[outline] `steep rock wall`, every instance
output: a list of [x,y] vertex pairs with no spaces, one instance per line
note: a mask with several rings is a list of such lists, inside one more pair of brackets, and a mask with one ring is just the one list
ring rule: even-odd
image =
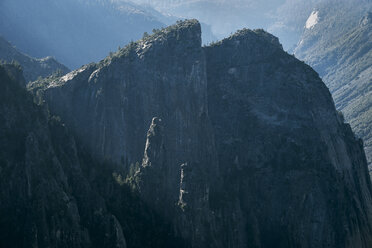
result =
[[[367,247],[371,245],[371,186],[362,145],[336,111],[330,93],[318,76],[310,67],[284,52],[277,38],[261,30],[242,30],[222,41],[205,48],[201,47],[200,24],[193,19],[167,28],[128,46],[97,64],[88,65],[61,78],[44,84],[31,86],[36,95],[43,96],[52,113],[59,115],[76,138],[95,160],[113,162],[121,173],[117,178],[120,183],[130,185],[139,197],[166,222],[172,223],[175,234],[191,247],[302,247]],[[122,205],[118,204],[114,209],[119,212]]]

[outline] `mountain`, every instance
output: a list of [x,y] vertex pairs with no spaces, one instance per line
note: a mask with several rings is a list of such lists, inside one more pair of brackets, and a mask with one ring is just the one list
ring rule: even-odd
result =
[[317,3],[325,1],[317,0],[266,0],[262,1],[250,0],[232,0],[228,1],[224,0],[163,0],[132,0],[138,4],[152,7],[165,15],[173,15],[188,18],[196,18],[210,26],[214,35],[221,39],[241,28],[247,27],[254,28],[263,28],[268,30],[280,38],[281,42],[286,50],[292,49],[297,43],[302,33],[304,22]]
[[27,55],[20,52],[7,41],[4,38],[0,37],[0,60],[10,63],[14,61],[18,63],[22,66],[23,70],[24,76],[27,82],[34,81],[39,77],[45,77],[49,76],[58,71],[63,74],[70,72],[68,68],[61,64],[52,57],[47,57],[40,59],[33,58]]
[[[349,126],[338,117],[331,97],[327,89],[316,73],[309,67],[283,51],[277,39],[261,30],[252,31],[244,30],[207,49],[207,65],[209,106],[209,113],[215,130],[219,162],[224,180],[223,188],[227,188],[226,199],[230,202],[236,201],[242,212],[240,227],[249,223],[246,232],[246,239],[252,247],[370,247],[370,214],[365,214],[365,221],[359,222],[360,227],[340,223],[352,216],[358,216],[359,209],[345,206],[353,206],[350,196],[355,199],[364,196],[346,185],[362,182],[365,194],[369,198],[370,192],[365,160],[360,140],[355,138]],[[353,234],[356,229],[360,229],[361,236]],[[335,208],[332,201],[342,205]],[[368,201],[363,206],[369,205]]]
[[308,26],[305,30],[302,38],[295,50],[296,57],[302,59],[311,65],[321,76],[333,95],[337,109],[343,113],[346,121],[350,124],[355,133],[364,140],[364,145],[369,165],[372,166],[372,87],[372,58],[372,15],[370,11],[372,10],[372,4],[367,2],[361,6],[355,7],[343,2],[339,2],[332,5],[322,5],[313,11],[312,18],[316,17],[312,26]]
[[[100,196],[107,199],[106,204],[114,203],[110,212],[118,219],[127,243],[133,235],[142,241],[151,238],[159,242],[144,247],[164,247],[160,242],[174,238],[169,247],[308,247],[370,247],[372,243],[372,189],[361,139],[355,137],[349,125],[344,123],[342,117],[336,110],[330,93],[314,69],[285,52],[276,37],[264,31],[244,29],[217,43],[202,48],[200,23],[195,20],[187,20],[161,30],[125,47],[98,63],[92,63],[59,78],[39,80],[29,85],[29,89],[53,116],[58,116],[79,145],[95,162],[82,167],[91,171],[88,175]],[[117,201],[116,187],[128,188],[148,209],[139,216],[123,209],[133,201],[124,194]],[[159,217],[159,228],[139,228],[152,214]],[[148,230],[140,239],[127,223],[141,222],[135,230]],[[107,183],[113,177],[117,186]],[[168,233],[168,238],[159,234]]]
[[0,34],[24,52],[34,57],[45,57],[51,55],[70,68],[75,69],[85,64],[102,59],[111,51],[116,51],[119,46],[124,46],[132,40],[139,39],[145,31],[149,32],[154,28],[165,26],[146,9],[129,2],[105,0],[66,0],[62,2],[55,0],[37,0],[33,1],[23,0],[16,1],[8,0],[1,0],[0,5]]
[[[259,1],[253,0],[159,0],[131,0],[141,6],[150,6],[165,15],[173,15],[186,18],[195,18],[210,26],[213,33],[219,40],[242,28],[246,27],[253,28],[262,28],[276,35],[280,40],[285,50],[292,52],[299,40],[302,34],[304,25],[311,12],[320,4],[332,4],[333,0],[263,0]],[[350,9],[360,8],[367,3],[371,3],[371,0],[341,0],[341,2],[349,3],[351,5]]]
[[168,224],[163,221],[124,185],[119,184],[120,180],[113,175],[113,171],[118,171],[112,164],[95,162],[88,153],[84,151],[62,122],[58,116],[50,115],[46,105],[35,105],[33,96],[24,89],[24,81],[20,66],[0,64],[0,85],[2,89],[0,96],[0,135],[1,139],[0,150],[0,231],[0,247],[60,247],[64,248],[103,247],[111,248],[140,247],[182,247],[182,243],[173,236]]
[[[25,83],[15,79],[22,77],[21,69],[8,66],[0,66],[1,98],[0,102],[1,124],[1,139],[0,172],[1,181],[0,226],[1,230],[0,247],[82,247],[83,244],[87,245],[103,237],[90,236],[89,229],[117,230],[115,234],[111,230],[105,241],[116,243],[118,247],[125,247],[125,240],[114,216],[108,214],[106,208],[99,197],[91,191],[90,186],[82,176],[81,165],[78,157],[74,140],[70,138],[57,118],[48,120],[44,110],[34,104],[32,96],[20,85]],[[89,211],[81,212],[81,210],[87,208],[88,198],[93,205],[89,207]],[[74,195],[78,188],[79,193]],[[88,224],[90,219],[94,221]]]
[[168,0],[164,1],[160,0],[151,1],[147,0],[133,0],[138,4],[150,6],[162,13],[187,18],[196,18],[202,22],[211,26],[213,34],[215,34],[218,38],[222,38],[238,29],[246,26],[251,27],[267,27],[271,21],[271,17],[267,15],[270,10],[279,6],[285,0],[276,1],[270,0],[266,1],[238,0],[229,1],[221,0],[214,1],[208,0],[192,0],[180,1]]

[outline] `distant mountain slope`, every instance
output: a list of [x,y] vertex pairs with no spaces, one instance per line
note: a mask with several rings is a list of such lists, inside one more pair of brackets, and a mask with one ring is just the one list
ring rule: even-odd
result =
[[137,3],[150,5],[161,12],[187,18],[196,18],[202,22],[212,26],[212,31],[218,38],[222,38],[243,27],[267,27],[271,21],[271,18],[265,14],[271,10],[279,6],[285,0],[268,0],[264,1],[244,0],[234,0],[230,1],[222,0],[163,0],[132,0]]
[[370,167],[372,162],[372,13],[367,11],[372,9],[371,4],[367,2],[358,6],[353,6],[349,3],[342,2],[338,2],[331,5],[321,5],[313,11],[311,18],[309,17],[308,28],[305,28],[304,34],[295,51],[295,55],[315,68],[328,86],[333,96],[337,108],[343,112],[346,122],[350,123],[355,133],[363,139],[368,160]]
[[44,77],[48,76],[59,70],[64,74],[70,71],[68,68],[61,64],[52,57],[47,57],[40,59],[33,58],[27,55],[20,52],[14,47],[10,43],[0,36],[0,59],[9,63],[13,61],[17,61],[22,67],[24,76],[27,82],[36,80],[39,76]]
[[[259,1],[255,0],[131,0],[139,4],[150,6],[165,14],[170,14],[183,17],[192,18],[196,18],[205,23],[211,26],[213,32],[218,38],[222,38],[241,28],[264,28],[278,37],[283,45],[285,50],[293,50],[302,34],[303,26],[314,7],[321,3],[325,4],[334,0],[263,0]],[[370,0],[347,0],[356,6],[371,2]]]
[[141,37],[145,31],[150,31],[154,28],[165,26],[149,11],[130,2],[103,0],[66,0],[62,1],[52,0],[36,0],[32,1],[24,0],[1,0],[0,5],[0,34],[24,52],[35,57],[43,57],[51,55],[72,69],[79,67],[84,64],[102,59],[111,51],[116,51],[118,47],[126,44]]
[[304,22],[314,6],[322,0],[264,0],[260,1],[252,0],[133,0],[133,2],[151,6],[161,12],[189,18],[196,18],[211,26],[213,33],[219,38],[225,37],[238,29],[249,27],[250,28],[263,28],[268,30],[280,38],[280,40],[286,50],[293,49],[302,33],[302,23]]

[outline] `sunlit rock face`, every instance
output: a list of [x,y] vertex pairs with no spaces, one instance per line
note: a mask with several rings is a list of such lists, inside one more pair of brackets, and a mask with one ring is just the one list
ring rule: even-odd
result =
[[[308,66],[284,52],[277,38],[261,30],[242,30],[228,38],[207,47],[201,47],[200,24],[194,19],[174,25],[130,45],[97,64],[92,64],[43,85],[32,85],[31,89],[48,104],[51,113],[58,114],[81,145],[98,161],[110,161],[125,174],[114,176],[119,184],[128,184],[139,198],[166,223],[170,223],[175,236],[187,247],[366,247],[371,244],[371,186],[362,145],[336,111],[330,93],[317,74]],[[131,237],[124,231],[126,239]]]

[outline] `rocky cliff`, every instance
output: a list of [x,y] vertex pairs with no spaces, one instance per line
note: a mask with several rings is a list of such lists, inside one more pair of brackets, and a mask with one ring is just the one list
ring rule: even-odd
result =
[[[177,211],[184,211],[193,200],[208,206],[208,179],[218,172],[218,166],[208,114],[205,60],[201,45],[201,32],[199,22],[189,21],[168,28],[136,43],[132,44],[98,64],[87,66],[45,86],[44,96],[52,112],[58,113],[79,139],[100,161],[109,160],[130,169],[130,165],[141,164],[141,168],[134,176],[134,183],[145,201],[160,213],[172,219],[178,217]],[[200,180],[200,187],[189,186],[182,191],[180,187],[181,173],[181,169],[188,167]],[[198,206],[199,210],[192,213],[193,218],[200,222],[208,208]],[[192,222],[188,228],[179,228],[178,232],[190,232],[195,228]],[[193,238],[197,239],[197,233],[192,233]]]
[[99,163],[94,161],[89,154],[80,147],[61,121],[59,117],[50,115],[46,107],[35,104],[32,96],[24,88],[24,81],[20,68],[13,65],[0,65],[0,83],[2,90],[0,94],[0,136],[1,140],[0,149],[0,200],[0,247],[60,247],[64,248],[97,247],[169,247],[179,242],[172,235],[172,230],[152,211],[139,198],[134,196],[128,187],[122,185],[115,168],[109,163]]
[[[29,87],[39,99],[45,101],[52,114],[60,116],[81,147],[91,155],[94,161],[108,162],[114,166],[108,168],[119,185],[128,185],[141,201],[163,221],[165,230],[169,222],[175,235],[188,247],[369,247],[372,243],[371,225],[372,212],[371,185],[361,141],[355,137],[350,128],[337,113],[329,92],[317,74],[308,66],[284,52],[277,38],[261,30],[243,30],[222,41],[207,47],[201,48],[200,24],[195,20],[189,20],[159,31],[152,35],[129,45],[99,63],[85,66],[58,79],[33,84]],[[100,167],[96,165],[93,177],[100,182],[98,189],[108,189],[104,174],[100,175]],[[114,204],[113,209],[121,225],[125,227],[126,213],[119,210],[124,204]],[[171,238],[153,233],[157,240]],[[103,190],[103,195],[116,196],[109,191]],[[143,220],[143,216],[136,216],[137,221]]]
[[349,123],[354,131],[363,141],[368,163],[372,167],[372,90],[371,86],[372,80],[372,18],[371,14],[372,8],[372,3],[367,1],[356,6],[355,4],[343,1],[332,2],[330,3],[325,3],[319,6],[314,13],[317,13],[318,19],[312,28],[304,30],[301,40],[295,50],[296,57],[303,60],[314,68],[320,75],[331,92],[335,101],[336,108],[344,114],[345,121]]
[[[44,111],[33,103],[33,99],[15,79],[16,74],[20,75],[23,73],[14,67],[12,71],[0,66],[1,98],[0,102],[1,130],[0,134],[1,138],[0,171],[1,182],[0,225],[1,230],[0,247],[93,247],[99,244],[108,247],[115,245],[119,247],[126,247],[121,228],[115,217],[109,214],[103,201],[97,194],[92,191],[86,179],[82,177],[82,170],[74,140],[68,136],[65,129],[56,118],[48,120]],[[107,230],[106,235],[98,230]],[[93,205],[88,205],[87,199]]]
[[[225,202],[235,202],[241,214],[237,219],[244,228],[236,229],[243,247],[368,247],[371,243],[371,188],[361,141],[354,137],[349,126],[338,117],[330,94],[318,75],[308,66],[283,51],[277,39],[261,30],[244,30],[210,47],[206,47],[209,114],[215,134],[220,167],[223,178],[223,188],[227,191]],[[217,205],[224,206],[223,200]]]

